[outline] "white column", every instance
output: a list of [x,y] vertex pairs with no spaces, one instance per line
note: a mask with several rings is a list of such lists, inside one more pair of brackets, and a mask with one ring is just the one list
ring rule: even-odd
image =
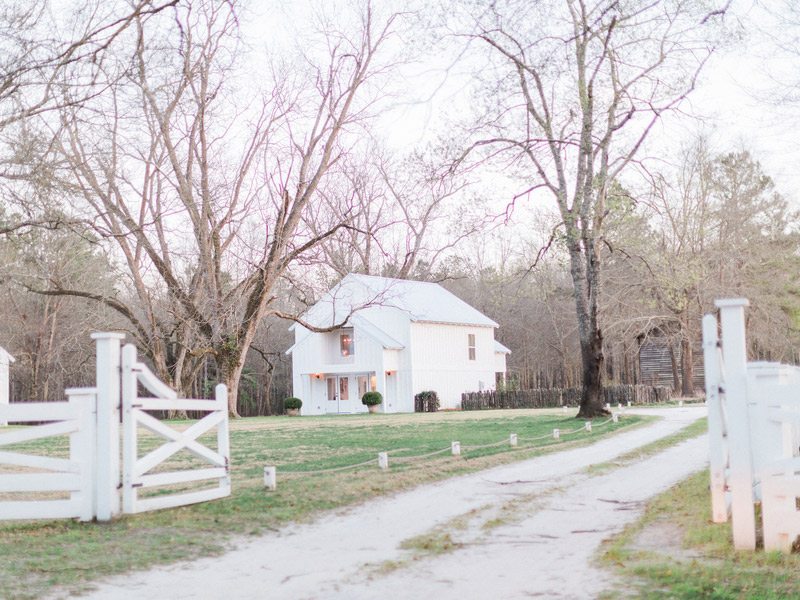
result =
[[302,374],[297,377],[300,384],[300,390],[292,389],[293,395],[301,399],[303,403],[300,410],[300,415],[319,414],[324,414],[324,404],[321,408],[317,408],[319,405],[319,400],[314,397],[314,381],[311,374]]
[[721,385],[718,349],[717,318],[713,315],[705,315],[702,322],[703,330],[704,371],[708,417],[708,426],[710,469],[710,485],[712,508],[712,520],[716,523],[726,522],[728,518],[728,512],[725,495],[725,474],[727,446],[729,442],[726,435],[719,391]]
[[122,350],[121,377],[121,399],[123,444],[122,451],[122,512],[129,514],[136,513],[137,489],[133,487],[134,481],[134,474],[138,451],[138,425],[134,411],[134,404],[136,404],[138,393],[138,378],[135,370],[137,361],[137,348],[132,344],[126,344]]
[[[8,405],[10,398],[10,384],[9,365],[16,360],[6,351],[0,346],[0,405]],[[8,423],[5,419],[0,419],[0,426],[6,426]]]
[[80,425],[78,430],[70,434],[70,460],[79,464],[80,490],[72,491],[70,495],[72,500],[80,506],[79,520],[84,522],[91,521],[95,515],[95,505],[96,495],[95,491],[96,471],[95,449],[96,441],[96,388],[71,388],[64,391],[68,401],[78,415]]
[[226,477],[220,479],[220,488],[229,495],[231,491],[230,441],[229,426],[228,396],[228,387],[224,384],[217,384],[215,388],[215,397],[220,411],[224,411],[224,421],[217,426],[217,443],[218,453],[222,455],[225,459],[226,467]]
[[120,383],[120,345],[125,336],[123,333],[109,332],[100,332],[90,335],[96,342],[97,431],[97,468],[96,511],[98,521],[107,521],[120,513],[120,498],[119,494],[120,476],[120,404],[121,400]]
[[753,480],[750,432],[748,421],[747,392],[747,364],[744,308],[750,303],[745,299],[716,300],[716,305],[720,310],[720,316],[722,332],[723,368],[723,387],[728,418],[730,465],[729,484],[730,482],[732,504],[731,508],[734,545],[736,549],[755,549],[756,537],[754,510]]

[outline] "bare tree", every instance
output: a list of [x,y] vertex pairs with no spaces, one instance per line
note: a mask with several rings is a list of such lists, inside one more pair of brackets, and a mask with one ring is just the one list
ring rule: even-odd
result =
[[93,106],[68,106],[62,112],[58,149],[98,234],[115,243],[137,305],[86,290],[55,288],[43,292],[93,298],[118,311],[129,321],[140,344],[147,349],[159,374],[181,390],[188,390],[207,356],[214,357],[218,377],[229,386],[231,414],[236,414],[238,382],[260,321],[268,314],[282,314],[275,304],[275,287],[289,268],[319,243],[349,223],[339,221],[320,233],[308,230],[303,217],[318,200],[353,141],[347,136],[365,117],[369,104],[357,101],[373,76],[384,68],[375,57],[390,35],[396,16],[378,17],[369,2],[362,8],[354,35],[326,26],[322,40],[299,64],[277,65],[259,77],[266,85],[248,93],[252,101],[242,102],[243,89],[235,87],[238,15],[234,4],[199,0],[176,6],[168,19],[145,21],[137,17],[132,60],[123,54],[115,66],[123,75]]
[[[635,159],[652,128],[665,112],[676,107],[692,89],[696,77],[709,53],[706,43],[697,41],[695,35],[702,18],[693,2],[664,0],[642,4],[638,2],[568,0],[537,3],[510,1],[494,3],[471,24],[470,38],[481,42],[493,51],[494,59],[485,67],[499,74],[493,93],[498,106],[492,106],[470,151],[483,148],[514,153],[517,167],[528,164],[528,192],[536,196],[541,189],[553,197],[562,221],[558,237],[568,251],[583,369],[583,397],[578,417],[604,415],[602,386],[604,360],[603,337],[598,313],[601,288],[603,229],[608,207],[606,201],[609,187]],[[486,127],[496,134],[487,136]]]
[[[177,4],[177,0],[136,0],[132,2],[88,0],[68,6],[44,0],[32,0],[24,3],[3,3],[0,7],[0,153],[0,203],[13,207],[0,227],[0,236],[41,226],[53,229],[65,226],[80,227],[81,223],[54,207],[42,204],[38,197],[40,190],[53,185],[52,166],[45,161],[53,136],[34,122],[35,118],[64,107],[65,103],[76,105],[92,99],[108,85],[103,68],[107,56],[136,20],[144,21]],[[70,87],[70,95],[62,94],[64,86]]]
[[440,259],[450,254],[462,241],[493,225],[494,218],[486,211],[483,200],[471,188],[472,182],[442,165],[444,153],[433,150],[412,152],[409,156],[397,158],[372,146],[367,157],[348,163],[347,176],[312,216],[309,226],[316,232],[326,231],[334,223],[350,218],[351,227],[341,230],[319,246],[326,267],[332,267],[339,277],[351,272],[361,272],[405,279],[431,278]]
[[677,164],[651,172],[650,190],[640,195],[634,211],[621,219],[615,215],[611,245],[620,251],[607,255],[607,277],[603,301],[607,327],[618,336],[647,336],[655,332],[667,343],[671,355],[675,391],[689,397],[694,394],[695,351],[700,343],[701,315],[714,310],[714,299],[741,295],[752,300],[748,326],[754,355],[765,358],[795,359],[791,346],[796,333],[792,323],[797,307],[792,290],[797,286],[797,218],[753,157],[746,150],[715,155],[703,138],[678,153]]

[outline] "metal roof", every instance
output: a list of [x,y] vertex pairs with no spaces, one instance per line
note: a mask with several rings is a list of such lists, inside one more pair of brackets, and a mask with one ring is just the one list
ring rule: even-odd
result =
[[[491,327],[496,328],[498,324],[438,284],[355,274],[348,274],[310,309],[304,317],[310,324],[319,327],[327,327],[344,321],[357,311],[375,306],[393,307],[408,313],[411,321]],[[372,323],[377,326],[375,319],[371,319]]]
[[495,353],[510,354],[511,350],[501,343],[495,339],[494,344],[494,349]]

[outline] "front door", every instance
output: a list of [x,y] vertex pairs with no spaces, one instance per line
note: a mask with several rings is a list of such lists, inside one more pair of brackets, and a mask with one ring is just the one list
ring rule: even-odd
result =
[[327,386],[327,413],[349,413],[353,412],[351,400],[352,394],[350,388],[349,376],[330,376],[326,378]]

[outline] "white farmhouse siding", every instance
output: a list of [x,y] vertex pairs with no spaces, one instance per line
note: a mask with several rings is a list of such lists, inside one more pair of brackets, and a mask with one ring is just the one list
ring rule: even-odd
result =
[[[467,391],[481,391],[495,388],[494,330],[490,327],[417,322],[411,325],[413,351],[412,356],[413,384],[414,394],[427,390],[437,391],[441,409],[460,408],[461,394]],[[475,335],[475,360],[469,358],[469,335]]]
[[[0,404],[9,404],[10,396],[10,382],[9,365],[16,360],[4,349],[0,346]],[[9,423],[5,421],[0,421],[0,426],[5,426]]]
[[494,369],[496,374],[501,374],[504,381],[507,368],[506,356],[512,352],[508,348],[496,340],[494,344],[495,368]]
[[[296,338],[301,340],[292,347],[293,367],[293,394],[303,400],[301,414],[324,414],[328,412],[366,412],[366,407],[362,405],[358,396],[357,377],[361,375],[376,377],[376,386],[379,392],[383,387],[382,374],[384,349],[382,344],[365,333],[362,328],[353,327],[354,346],[355,350],[352,356],[342,357],[339,351],[339,337],[341,330],[330,332],[314,334],[300,325],[295,325]],[[347,377],[348,397],[334,410],[330,410],[327,377]]]
[[[441,408],[459,408],[461,393],[495,388],[497,367],[501,364],[494,338],[496,323],[437,284],[349,274],[305,314],[303,320],[312,327],[331,331],[315,331],[297,324],[293,325],[295,344],[286,352],[292,355],[293,371],[293,394],[303,401],[301,414],[348,413],[367,411],[360,401],[361,392],[371,388],[380,392],[385,399],[380,409],[386,412],[410,412],[414,410],[414,394],[431,389],[439,394]],[[342,352],[342,334],[354,336],[352,355]],[[470,354],[470,336],[474,336],[473,358]],[[505,357],[503,353],[501,373],[505,371]]]

